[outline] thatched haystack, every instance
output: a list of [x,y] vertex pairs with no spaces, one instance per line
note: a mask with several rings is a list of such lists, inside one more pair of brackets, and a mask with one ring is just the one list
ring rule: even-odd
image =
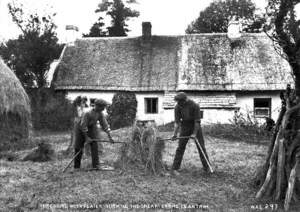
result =
[[165,171],[165,167],[162,160],[162,154],[164,150],[165,145],[163,141],[159,139],[157,130],[154,124],[147,124],[145,127],[137,124],[133,127],[132,133],[132,137],[128,143],[121,148],[118,159],[116,164],[118,168],[127,169],[131,167],[129,166],[134,166],[140,169],[144,169],[147,172],[154,174],[161,174]]
[[9,149],[13,147],[23,140],[28,138],[29,133],[30,113],[30,101],[27,95],[20,82],[13,72],[8,68],[0,57],[0,134],[1,138],[0,147],[1,150]]

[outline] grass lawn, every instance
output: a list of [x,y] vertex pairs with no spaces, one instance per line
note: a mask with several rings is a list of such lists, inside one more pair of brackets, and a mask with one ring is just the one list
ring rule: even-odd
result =
[[[49,138],[56,151],[56,159],[50,162],[40,163],[0,160],[0,211],[67,211],[62,204],[77,207],[85,203],[107,207],[112,203],[124,206],[142,206],[142,204],[152,204],[168,206],[167,203],[172,204],[176,207],[186,207],[186,204],[200,205],[204,211],[258,211],[262,207],[281,207],[280,205],[276,206],[274,202],[267,200],[258,202],[254,198],[257,190],[251,184],[257,168],[264,160],[267,149],[266,145],[251,144],[242,142],[234,142],[206,136],[206,146],[211,161],[216,171],[212,174],[207,174],[202,171],[202,166],[194,143],[190,142],[187,147],[181,169],[181,176],[153,176],[145,174],[142,170],[133,169],[125,171],[120,170],[110,171],[83,171],[73,172],[71,167],[65,174],[62,170],[70,160],[72,156],[65,156],[58,153],[67,147],[70,137],[67,133],[59,133],[55,134],[40,134],[35,136]],[[121,144],[104,144],[104,154],[100,157],[104,163],[112,165],[117,158],[119,149]],[[164,161],[170,168],[178,142],[167,142],[164,154]],[[84,156],[82,163],[82,168],[90,166],[91,161],[90,157]],[[160,137],[170,137],[171,133],[163,132]],[[46,210],[48,204],[55,204],[52,209]],[[115,210],[103,210],[104,211],[121,211],[121,209]],[[125,139],[121,133],[120,140]],[[135,211],[144,211],[139,208]],[[85,211],[81,209],[72,211]],[[296,206],[293,207],[297,211]]]

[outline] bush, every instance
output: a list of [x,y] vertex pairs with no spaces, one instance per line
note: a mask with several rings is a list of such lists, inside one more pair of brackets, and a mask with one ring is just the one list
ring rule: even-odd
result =
[[215,137],[223,138],[231,140],[242,141],[244,141],[252,143],[260,143],[269,139],[271,132],[266,131],[265,126],[260,124],[257,120],[250,115],[250,113],[244,114],[237,112],[229,124],[220,124],[220,123],[204,127],[205,134]]
[[167,123],[163,125],[158,126],[158,131],[161,132],[170,132],[174,131],[174,124],[175,122],[173,121],[168,123]]
[[53,89],[47,88],[41,88],[39,89],[35,89],[28,92],[31,100],[32,114],[32,118],[33,128],[36,130],[62,131],[71,129],[74,111],[73,107],[70,101],[67,100],[65,94],[61,92],[57,93]]
[[117,129],[133,125],[134,121],[136,117],[137,107],[137,102],[135,94],[132,92],[117,92],[114,96],[112,100],[112,104],[108,109],[108,120],[112,129]]
[[[236,113],[232,120],[231,119],[229,124],[222,124],[220,123],[208,125],[202,125],[202,128],[205,135],[207,135],[218,138],[231,140],[238,141],[243,141],[253,143],[261,143],[270,139],[269,138],[272,133],[266,130],[264,125],[262,125],[248,113],[246,115],[241,113]],[[158,130],[161,132],[172,132],[174,129],[174,122],[171,122],[164,125],[158,126]]]

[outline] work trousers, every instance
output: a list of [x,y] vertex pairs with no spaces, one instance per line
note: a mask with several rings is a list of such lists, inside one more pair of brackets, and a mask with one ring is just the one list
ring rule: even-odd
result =
[[[75,157],[74,162],[74,168],[80,168],[84,145],[85,143],[85,138],[83,132],[81,131],[79,123],[77,124],[75,124],[74,130],[75,130],[74,134],[75,136],[75,140],[74,145],[75,153],[73,154],[79,154]],[[91,142],[89,145],[91,150],[92,166],[93,168],[97,168],[99,164],[98,147],[98,146],[97,142]],[[88,136],[93,139],[96,138],[97,138],[97,131],[94,132],[94,129],[89,129]]]
[[[183,138],[185,139],[179,139],[179,143],[177,148],[174,160],[172,169],[174,170],[178,170],[180,168],[183,157],[186,147],[187,143],[189,139],[187,138]],[[193,133],[194,127],[193,125],[182,125],[181,128],[180,133],[180,137],[186,136],[190,136]],[[208,157],[206,150],[203,136],[201,126],[196,135],[196,137],[198,140],[207,159],[209,160]],[[199,153],[200,159],[205,170],[208,170],[209,168],[208,164],[205,159],[202,152],[198,146],[197,144],[196,146],[197,148]]]

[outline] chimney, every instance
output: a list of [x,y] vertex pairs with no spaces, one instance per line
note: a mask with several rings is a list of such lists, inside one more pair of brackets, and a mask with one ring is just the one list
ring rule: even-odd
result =
[[74,45],[75,40],[78,38],[79,38],[79,28],[77,26],[71,25],[66,25],[65,30],[66,28],[66,44],[73,45]]
[[151,38],[151,29],[152,25],[151,27],[151,22],[143,22],[142,25],[142,33],[143,39],[148,40]]

